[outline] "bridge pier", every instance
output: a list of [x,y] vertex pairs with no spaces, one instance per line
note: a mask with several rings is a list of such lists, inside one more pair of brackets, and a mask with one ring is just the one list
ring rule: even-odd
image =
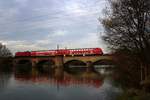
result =
[[63,69],[64,67],[63,56],[56,56],[55,58],[55,62],[54,75],[56,78],[62,78],[63,76],[63,71],[64,73]]
[[54,60],[55,62],[55,66],[58,67],[63,67],[63,56],[56,56]]
[[13,60],[13,67],[17,65],[17,61],[15,60]]
[[32,65],[32,67],[36,67],[37,64],[36,61],[31,61]]
[[91,72],[95,71],[94,67],[91,61],[87,61],[86,63],[87,69],[86,67],[86,72]]

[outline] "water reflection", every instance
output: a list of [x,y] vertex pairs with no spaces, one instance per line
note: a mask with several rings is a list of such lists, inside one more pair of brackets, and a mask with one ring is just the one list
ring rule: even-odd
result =
[[0,72],[0,92],[4,90],[7,86],[9,82],[9,80],[11,76],[11,74],[9,73],[5,74],[7,73]]
[[[0,100],[17,100],[15,99],[22,100],[72,100],[115,100],[115,98],[119,91],[119,89],[113,86],[111,81],[107,78],[105,78],[100,74],[96,72],[87,71],[83,71],[76,73],[78,71],[71,73],[73,70],[68,73],[68,72],[61,68],[60,67],[56,68],[51,68],[51,71],[38,70],[36,67],[20,66],[13,68],[13,73],[6,73],[0,74]],[[3,92],[2,90],[3,87]]]
[[[15,80],[22,82],[31,82],[33,84],[44,84],[65,86],[65,87],[68,86],[82,85],[89,86],[97,87],[97,88],[101,86],[103,82],[103,80],[101,76],[99,75],[101,74],[93,73],[83,73],[78,75],[76,74],[71,74],[61,70],[61,69],[59,70],[57,69],[56,73],[48,73],[50,72],[41,73],[44,71],[40,72],[40,71],[33,68],[31,71],[27,71],[27,73],[22,73],[22,71],[18,71],[21,69],[17,69],[16,67],[14,76]],[[59,75],[57,74],[58,72],[59,74]],[[29,73],[30,72],[32,73]],[[92,77],[89,77],[90,76]]]
[[12,74],[12,68],[11,64],[7,63],[9,64],[1,64],[0,69],[0,92],[4,90],[6,88],[7,88],[10,78]]

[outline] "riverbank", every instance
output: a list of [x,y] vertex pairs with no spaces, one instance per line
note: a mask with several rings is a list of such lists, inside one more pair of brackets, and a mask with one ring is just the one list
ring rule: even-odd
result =
[[132,72],[123,70],[120,70],[118,69],[123,67],[119,67],[115,72],[113,76],[112,76],[115,81],[116,85],[121,87],[122,91],[119,95],[116,100],[150,100],[150,77],[147,77],[147,79],[140,82],[139,73]]
[[118,97],[117,100],[150,100],[150,93],[144,91],[139,89],[128,89],[124,90]]

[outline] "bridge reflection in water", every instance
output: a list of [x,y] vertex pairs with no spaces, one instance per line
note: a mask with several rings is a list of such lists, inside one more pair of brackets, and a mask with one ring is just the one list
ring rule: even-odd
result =
[[94,65],[95,69],[96,70],[87,70],[86,66],[85,65],[81,65],[74,63],[75,64],[71,64],[67,67],[63,69],[51,68],[51,72],[49,69],[49,71],[45,70],[50,66],[44,65],[44,70],[42,70],[37,67],[33,67],[25,65],[20,66],[16,66],[13,68],[13,72],[9,73],[1,73],[0,71],[0,100],[15,100],[19,98],[19,100],[70,100],[115,100],[116,95],[118,95],[118,91],[120,90],[114,86],[113,86],[112,82],[107,79],[106,77],[99,73],[97,69],[103,66]]
[[102,76],[98,73],[92,72],[84,74],[86,73],[69,73],[65,71],[59,70],[62,72],[57,72],[60,74],[58,75],[57,73],[57,75],[51,71],[52,72],[40,72],[40,70],[36,69],[31,69],[33,70],[28,69],[28,72],[24,72],[22,73],[21,69],[15,68],[14,71],[15,80],[17,80],[19,82],[30,82],[34,84],[44,84],[55,85],[59,87],[60,86],[66,87],[69,86],[76,86],[80,85],[85,86],[92,86],[96,88],[98,88],[103,84],[103,80]]

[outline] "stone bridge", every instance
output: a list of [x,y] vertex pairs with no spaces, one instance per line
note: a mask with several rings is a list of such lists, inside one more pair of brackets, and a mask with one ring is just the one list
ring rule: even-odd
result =
[[34,66],[33,67],[38,65],[39,64],[49,63],[51,65],[58,66],[56,67],[61,67],[65,65],[65,64],[69,64],[69,63],[73,62],[73,61],[82,63],[88,66],[89,66],[89,63],[93,65],[93,64],[95,65],[99,64],[97,65],[103,64],[101,65],[106,64],[104,65],[111,64],[113,61],[113,56],[109,55],[87,55],[83,56],[40,56],[36,57],[38,56],[34,57],[35,56],[31,57],[33,56],[25,57],[15,57],[13,63],[15,65],[27,63],[32,65],[30,66]]

